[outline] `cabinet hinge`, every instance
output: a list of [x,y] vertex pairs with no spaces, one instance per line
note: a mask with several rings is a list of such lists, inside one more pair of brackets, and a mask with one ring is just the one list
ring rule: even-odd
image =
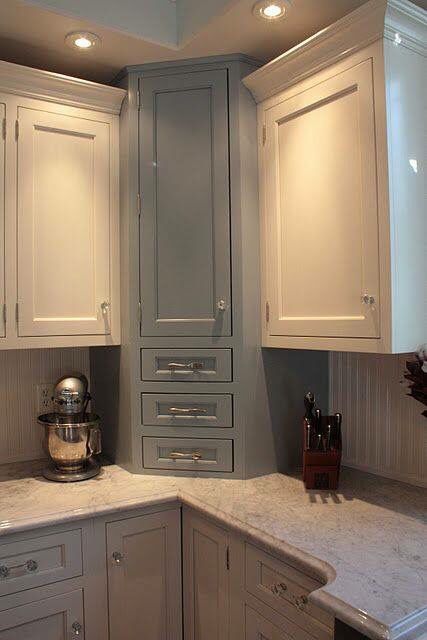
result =
[[139,323],[142,324],[142,303],[140,300],[138,303],[138,315]]
[[262,128],[262,142],[264,146],[266,142],[266,125],[264,124]]
[[3,314],[3,320],[4,326],[6,326],[7,316],[7,308],[5,302],[3,305],[2,316]]
[[137,109],[139,110],[141,107],[141,92],[138,88],[136,95]]
[[226,551],[226,569],[229,570],[230,570],[230,551],[229,546],[227,546]]
[[19,320],[19,304],[20,303],[16,302],[15,309],[15,317],[16,323],[18,326]]
[[266,302],[266,322],[268,323],[270,319],[270,309],[269,304],[270,303]]
[[19,137],[19,121],[20,120],[16,119],[15,124],[15,137],[17,141]]
[[137,215],[140,216],[141,214],[142,200],[141,195],[139,192],[137,195]]
[[6,137],[6,118],[3,118],[2,123],[2,137],[5,141]]

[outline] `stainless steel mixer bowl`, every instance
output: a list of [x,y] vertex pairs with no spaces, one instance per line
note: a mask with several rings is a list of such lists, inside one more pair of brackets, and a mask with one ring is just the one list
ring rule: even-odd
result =
[[63,473],[74,473],[84,469],[92,455],[101,453],[100,417],[95,414],[84,414],[80,416],[78,422],[71,416],[60,416],[54,413],[42,415],[38,417],[38,423],[44,426],[44,439],[43,443],[45,451],[52,460],[59,471]]

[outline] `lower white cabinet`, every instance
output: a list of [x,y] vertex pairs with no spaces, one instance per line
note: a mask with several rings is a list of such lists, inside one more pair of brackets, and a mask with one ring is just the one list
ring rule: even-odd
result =
[[80,640],[85,640],[83,617],[83,592],[81,588],[67,593],[58,595],[19,606],[0,613],[0,640],[69,640],[73,638]]
[[178,640],[182,637],[181,560],[180,511],[176,509],[114,522],[107,523],[107,550],[110,640],[140,640],[144,638],[151,640]]
[[184,623],[184,640],[226,640],[229,636],[229,611],[230,607],[229,586],[229,555],[228,532],[200,517],[193,511],[184,509],[183,526]]

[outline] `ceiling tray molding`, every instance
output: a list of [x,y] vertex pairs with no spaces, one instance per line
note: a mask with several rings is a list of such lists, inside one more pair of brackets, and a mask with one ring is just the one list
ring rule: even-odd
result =
[[261,102],[311,75],[382,38],[394,39],[397,32],[402,45],[426,56],[427,12],[419,8],[408,0],[370,0],[354,11],[284,53],[242,80],[257,101]]
[[122,102],[126,93],[122,89],[46,71],[36,69],[3,61],[0,61],[0,91],[37,99],[50,101],[112,114],[119,114]]

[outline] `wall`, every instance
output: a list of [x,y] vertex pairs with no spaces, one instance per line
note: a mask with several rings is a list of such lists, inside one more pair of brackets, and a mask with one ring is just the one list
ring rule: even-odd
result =
[[407,391],[402,382],[407,356],[378,355],[347,353],[330,353],[330,410],[343,412],[343,464],[420,486],[427,486],[427,419],[420,414],[424,408],[422,404],[407,396]]
[[0,464],[10,462],[25,460],[31,460],[44,457],[41,445],[42,427],[37,424],[37,395],[36,386],[40,383],[51,383],[65,373],[75,371],[82,372],[89,376],[89,350],[84,348],[76,349],[47,349],[0,351]]

